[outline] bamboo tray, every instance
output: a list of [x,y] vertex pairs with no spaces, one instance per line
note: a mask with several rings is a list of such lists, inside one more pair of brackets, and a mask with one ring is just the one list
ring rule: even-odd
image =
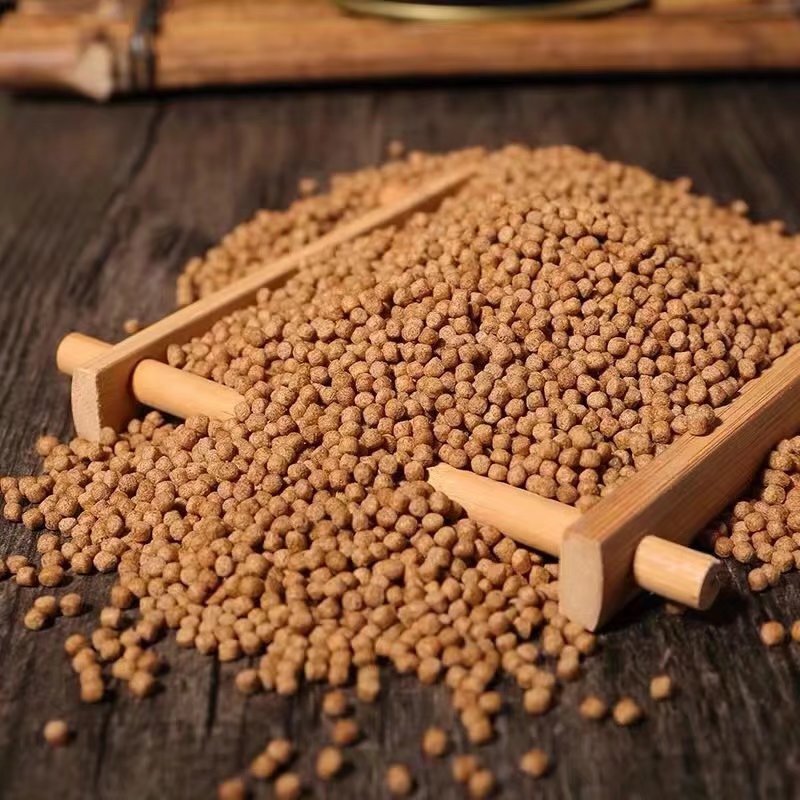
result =
[[497,75],[531,75],[748,70],[792,70],[800,67],[800,23],[788,0],[654,0],[647,8],[633,8],[614,15],[587,19],[408,22],[348,15],[331,0],[171,0],[158,15],[154,0],[23,0],[0,20],[0,86],[14,89],[65,90],[103,101],[116,94],[209,86],[320,81]]
[[[450,495],[477,522],[490,524],[522,543],[561,558],[561,607],[566,615],[593,631],[607,621],[641,588],[697,608],[706,608],[718,592],[719,563],[712,556],[686,548],[698,531],[746,489],[771,447],[800,428],[800,345],[794,346],[758,378],[745,385],[739,396],[721,412],[721,423],[707,436],[684,435],[585,514],[559,503],[443,464],[430,468],[428,481]],[[379,227],[396,224],[414,212],[434,207],[473,175],[475,167],[465,167],[435,179],[416,191],[409,192],[289,255],[172,314],[113,346],[73,332],[62,340],[56,357],[60,371],[72,375],[72,414],[79,435],[95,440],[105,425],[120,429],[143,403],[179,417],[201,412],[220,420],[231,416],[242,397],[234,390],[162,363],[168,345],[187,341],[236,308],[250,304],[260,286],[278,287],[314,256]]]

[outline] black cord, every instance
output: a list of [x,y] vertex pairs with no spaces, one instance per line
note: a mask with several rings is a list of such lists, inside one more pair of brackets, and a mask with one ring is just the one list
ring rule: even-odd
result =
[[153,45],[153,39],[158,31],[161,14],[165,3],[164,0],[144,0],[135,28],[129,43],[132,90],[137,91],[148,91],[152,89],[155,81],[155,55]]

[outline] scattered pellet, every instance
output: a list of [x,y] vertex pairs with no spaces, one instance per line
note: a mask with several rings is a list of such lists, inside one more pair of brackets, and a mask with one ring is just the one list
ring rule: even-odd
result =
[[294,747],[290,740],[281,738],[271,740],[265,749],[265,753],[275,760],[279,765],[284,766],[290,762],[294,753]]
[[65,746],[69,743],[71,735],[70,729],[68,723],[60,719],[55,719],[47,722],[43,729],[43,737],[47,744],[54,748],[59,748]]
[[391,139],[388,144],[386,150],[388,158],[393,159],[400,159],[405,153],[405,145],[401,140],[395,139]]
[[300,777],[296,773],[290,772],[285,772],[276,779],[274,786],[275,796],[277,800],[295,800],[301,795],[302,789],[302,783]]
[[650,682],[650,694],[651,698],[657,701],[662,701],[672,697],[674,690],[673,682],[669,675],[662,674],[653,677]]
[[796,642],[800,642],[800,619],[794,621],[791,626],[790,631],[790,635],[792,640]]
[[74,658],[81,651],[89,647],[89,643],[85,636],[81,634],[72,634],[65,640],[64,647],[65,652],[70,659]]
[[579,712],[582,717],[589,720],[597,721],[605,718],[608,712],[608,706],[602,699],[595,695],[589,695],[584,698],[579,707]]
[[525,711],[533,715],[540,715],[545,713],[551,708],[553,699],[552,693],[551,689],[545,686],[537,686],[526,691],[523,697],[523,704]]
[[69,593],[62,596],[59,601],[59,604],[61,612],[65,617],[75,617],[80,615],[83,611],[83,601],[81,596],[76,593]]
[[480,768],[474,772],[469,778],[467,782],[467,795],[475,800],[481,800],[488,797],[494,792],[495,786],[495,779],[493,774],[488,768]]
[[614,706],[612,712],[613,719],[617,725],[624,726],[630,726],[639,722],[643,717],[643,712],[640,706],[631,698],[627,697],[622,697]]
[[38,582],[41,586],[51,588],[59,586],[63,582],[64,576],[64,571],[62,567],[58,566],[51,566],[47,567],[43,567],[38,574]]
[[479,764],[477,759],[474,755],[468,754],[454,756],[451,762],[451,772],[454,780],[459,783],[467,783],[472,775],[479,769]]
[[408,795],[412,792],[414,785],[414,781],[411,773],[409,769],[405,764],[399,763],[395,763],[390,765],[386,772],[385,781],[388,792],[393,796],[398,797],[403,797]]
[[123,332],[128,335],[132,335],[138,332],[141,328],[141,324],[139,320],[135,318],[128,318],[123,323]]
[[784,643],[786,636],[786,629],[779,621],[768,621],[761,625],[759,633],[761,640],[766,646],[773,647]]
[[760,592],[765,590],[769,586],[769,582],[763,569],[757,567],[749,572],[747,578],[750,589],[754,592]]
[[52,620],[59,614],[59,607],[57,599],[51,595],[43,595],[34,599],[33,607],[42,613],[47,619]]
[[447,752],[449,741],[448,736],[446,731],[438,727],[430,727],[424,732],[422,740],[422,749],[424,754],[429,757],[436,758],[443,756]]
[[245,781],[241,778],[236,777],[225,781],[219,784],[217,792],[218,800],[246,800],[248,793]]
[[102,678],[97,674],[93,673],[85,677],[81,673],[80,680],[80,695],[82,702],[89,703],[96,703],[101,701],[105,694],[105,687]]
[[326,746],[318,753],[316,761],[316,774],[322,781],[327,781],[335,777],[340,771],[343,765],[343,758],[341,750],[337,747],[330,746]]
[[519,766],[522,771],[531,776],[537,778],[541,777],[546,774],[550,767],[550,760],[548,755],[542,750],[538,748],[533,748],[522,755],[520,759]]
[[256,756],[250,764],[249,772],[255,778],[261,780],[269,780],[276,774],[280,766],[276,760],[268,754],[264,752]]
[[15,572],[15,578],[16,582],[19,586],[28,588],[35,587],[38,582],[36,569],[32,566],[22,566]]
[[27,629],[33,631],[40,631],[53,619],[36,607],[33,607],[25,614],[23,622]]
[[316,179],[309,177],[303,177],[298,182],[298,194],[302,197],[307,197],[317,192],[319,187],[318,181]]
[[360,730],[356,721],[351,718],[345,718],[336,720],[331,730],[331,739],[334,744],[340,747],[349,746],[357,742],[360,737]]
[[345,693],[340,690],[334,690],[329,692],[323,697],[322,710],[325,715],[329,717],[340,717],[345,715],[349,709],[349,705]]
[[154,693],[157,687],[157,683],[153,675],[149,672],[137,669],[132,676],[128,684],[128,688],[133,695],[138,698],[143,698],[148,697]]
[[238,673],[235,678],[235,685],[238,691],[246,695],[251,695],[261,690],[262,686],[261,680],[256,669],[246,669]]
[[115,630],[119,630],[122,626],[124,618],[122,612],[119,608],[113,606],[109,606],[102,609],[99,616],[100,625],[105,628]]

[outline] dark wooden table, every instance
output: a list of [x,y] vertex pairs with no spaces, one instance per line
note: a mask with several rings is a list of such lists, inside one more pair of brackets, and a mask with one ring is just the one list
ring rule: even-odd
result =
[[[259,92],[128,101],[101,108],[69,100],[0,101],[0,473],[21,473],[37,465],[30,446],[41,432],[70,435],[68,385],[56,372],[52,357],[60,335],[75,328],[113,340],[129,316],[153,321],[173,306],[174,280],[182,265],[260,207],[279,207],[292,198],[297,179],[375,163],[392,137],[428,150],[519,141],[535,144],[571,143],[646,167],[665,177],[694,176],[698,189],[725,200],[744,197],[757,218],[783,217],[796,229],[800,220],[800,80],[752,80],[559,83]],[[670,617],[655,603],[642,601],[602,637],[602,652],[589,662],[585,679],[567,690],[560,708],[536,720],[519,710],[519,692],[510,687],[497,741],[481,751],[499,777],[503,797],[594,798],[796,797],[800,791],[800,644],[768,651],[758,642],[758,623],[771,617],[788,622],[800,615],[800,575],[759,598],[735,591],[712,616]],[[61,646],[67,633],[90,628],[90,615],[33,635],[19,624],[35,593],[0,583],[0,798],[212,798],[218,781],[236,772],[274,735],[288,734],[305,749],[298,768],[310,777],[312,751],[326,737],[318,721],[320,691],[308,690],[290,701],[268,695],[244,701],[230,684],[236,668],[162,644],[172,666],[162,694],[142,703],[120,694],[97,706],[82,706]],[[369,738],[352,752],[353,769],[322,796],[350,798],[382,797],[382,774],[390,759],[408,760],[420,781],[416,797],[460,797],[445,763],[425,766],[418,754],[421,729],[437,720],[455,730],[459,750],[467,749],[442,688],[423,690],[410,681],[386,678],[381,703],[357,711]],[[575,703],[589,688],[612,698],[625,691],[646,700],[648,679],[663,667],[676,678],[680,693],[674,702],[656,708],[648,701],[648,720],[633,730],[578,720]],[[520,777],[514,766],[520,753],[536,743],[555,755],[553,774],[538,783]],[[68,719],[78,733],[72,747],[53,753],[41,744],[41,726],[54,715]],[[33,551],[33,540],[21,528],[1,524],[0,553]],[[72,582],[98,608],[109,581],[92,577]]]

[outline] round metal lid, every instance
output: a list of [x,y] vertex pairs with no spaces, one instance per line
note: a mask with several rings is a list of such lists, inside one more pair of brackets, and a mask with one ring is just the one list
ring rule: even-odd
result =
[[409,20],[438,21],[461,21],[498,20],[522,17],[556,18],[585,16],[601,14],[638,4],[639,0],[407,0],[336,0],[340,6],[355,13]]

